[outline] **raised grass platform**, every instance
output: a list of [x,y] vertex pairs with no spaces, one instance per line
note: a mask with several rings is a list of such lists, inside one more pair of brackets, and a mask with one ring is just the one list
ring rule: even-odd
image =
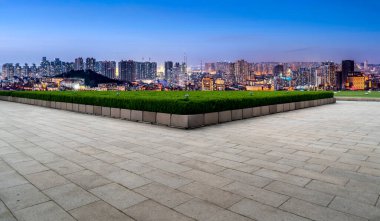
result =
[[283,112],[329,104],[336,102],[332,92],[228,92],[145,92],[18,92],[0,91],[0,100],[15,102],[58,109],[121,119],[139,122],[144,122],[178,128],[188,129],[256,117]]

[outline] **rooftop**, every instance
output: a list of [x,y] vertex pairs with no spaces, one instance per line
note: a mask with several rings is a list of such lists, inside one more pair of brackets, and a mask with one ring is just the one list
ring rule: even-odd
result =
[[379,116],[380,102],[345,102],[240,121],[187,131],[39,107],[0,101],[0,219],[11,220],[102,220],[206,220],[211,221],[236,220],[380,220],[380,120]]

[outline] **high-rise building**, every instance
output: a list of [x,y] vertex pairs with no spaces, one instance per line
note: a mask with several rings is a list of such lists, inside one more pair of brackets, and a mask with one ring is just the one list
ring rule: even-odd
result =
[[355,72],[355,62],[352,60],[343,60],[342,63],[342,70],[336,73],[336,86],[338,90],[345,90],[346,88],[346,84],[348,79],[348,75]]
[[21,77],[22,75],[22,68],[19,63],[16,63],[14,69],[14,76]]
[[94,58],[87,58],[86,61],[86,70],[88,70],[95,71],[96,67],[95,69],[96,65],[96,59]]
[[40,65],[40,69],[39,71],[41,76],[49,76],[50,74],[50,63],[47,59],[46,57],[43,57]]
[[216,64],[214,63],[205,63],[205,72],[212,73],[212,74],[216,72]]
[[275,76],[277,77],[283,74],[284,74],[284,65],[276,65],[273,70],[274,74],[273,72],[274,76]]
[[2,66],[2,78],[5,79],[10,79],[14,77],[14,67],[12,63],[7,63]]
[[82,57],[77,58],[75,59],[74,70],[77,71],[84,70],[84,62]]
[[126,61],[123,60],[119,62],[119,68],[118,66],[119,72],[119,77],[121,79],[119,80],[132,82],[136,80],[136,65],[134,61],[130,60]]
[[364,63],[364,71],[368,71],[368,61],[367,59]]
[[53,73],[51,74],[56,75],[61,74],[65,71],[63,71],[62,60],[61,62],[59,58],[55,58],[55,59],[52,65],[53,68],[52,69]]
[[235,75],[237,83],[241,84],[245,84],[247,80],[251,79],[250,78],[250,73],[251,71],[250,66],[251,66],[247,61],[243,60],[238,60],[235,64],[234,69],[235,67]]
[[109,78],[114,79],[116,78],[116,62],[114,61],[100,61],[102,62],[98,62],[100,66],[100,74],[101,74]]
[[165,69],[164,73],[166,81],[167,80],[171,80],[173,73],[173,63],[172,61],[169,61],[165,62]]
[[153,62],[135,62],[136,66],[136,78],[140,80],[153,80],[156,78],[157,74],[157,63]]
[[25,63],[25,64],[22,68],[22,72],[21,70],[22,74],[20,74],[24,77],[30,77],[30,69],[27,63]]
[[326,89],[333,89],[336,83],[336,66],[334,62],[322,62],[321,69],[321,83],[325,88]]

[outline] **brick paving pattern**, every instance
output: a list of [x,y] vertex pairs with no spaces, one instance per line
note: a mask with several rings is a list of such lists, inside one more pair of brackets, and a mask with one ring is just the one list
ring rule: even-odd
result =
[[206,221],[287,220],[347,221],[380,220],[380,103],[360,102],[340,102],[336,104],[278,114],[187,131],[38,107],[0,101],[0,220],[42,221],[46,220],[59,221],[74,220],[85,221],[142,220],[163,221],[202,220]]

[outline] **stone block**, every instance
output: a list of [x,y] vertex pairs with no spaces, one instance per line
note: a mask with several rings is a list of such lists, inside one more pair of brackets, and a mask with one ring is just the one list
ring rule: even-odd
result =
[[111,115],[111,108],[109,107],[102,107],[102,116],[110,117]]
[[185,129],[189,127],[188,122],[189,124],[189,116],[187,115],[182,115],[172,114],[171,117],[171,122],[170,126],[178,128],[182,128]]
[[278,113],[277,112],[277,105],[270,105],[269,108],[269,113],[272,114]]
[[296,110],[296,103],[294,102],[290,103],[289,104],[289,110],[291,111]]
[[260,109],[260,113],[262,113],[258,116],[264,116],[270,114],[270,106],[261,106]]
[[188,128],[196,128],[200,127],[204,125],[204,114],[198,114],[194,115],[189,115],[188,118]]
[[[252,115],[253,117],[257,117],[262,116],[262,107],[255,107],[253,108],[252,109]],[[267,108],[264,108],[264,111],[266,111],[265,109]],[[268,108],[268,112],[269,114],[269,110]]]
[[295,104],[296,108],[295,106],[296,109],[301,109],[305,108],[304,102],[296,102]]
[[73,103],[73,107],[72,111],[77,112],[79,112],[79,104]]
[[[55,109],[56,107],[56,102],[55,101],[51,101],[50,103],[50,107]],[[33,102],[33,105],[36,105],[36,100],[33,100],[32,104]]]
[[100,106],[94,106],[94,114],[99,116],[102,115],[102,107]]
[[290,111],[290,103],[287,103],[283,104],[283,111],[286,112]]
[[232,117],[231,116],[232,121],[239,120],[243,119],[243,110],[241,109],[236,109],[238,110],[233,110],[231,111]]
[[120,114],[120,118],[123,119],[127,120],[131,120],[131,110],[127,109],[121,109]]
[[71,103],[66,103],[66,110],[71,111],[73,110],[73,104]]
[[171,114],[165,113],[157,113],[156,119],[156,123],[160,125],[164,125],[169,126],[171,125]]
[[94,106],[92,105],[86,105],[85,109],[87,114],[94,114]]
[[277,113],[285,112],[284,111],[284,104],[277,104]]
[[225,111],[219,112],[219,123],[229,122],[232,121],[232,111],[228,110],[230,111]]
[[67,110],[67,104],[68,103],[62,102],[61,103],[60,109],[63,110]]
[[121,112],[120,108],[111,108],[111,117],[114,118],[118,118],[118,120],[121,116]]
[[243,119],[245,119],[252,118],[253,116],[253,108],[246,108],[244,109],[243,110]]
[[152,123],[156,123],[156,121],[157,113],[155,112],[143,111],[143,121],[146,122]]
[[304,108],[309,108],[310,106],[310,101],[304,101]]
[[318,105],[318,100],[314,100],[313,103],[313,107],[319,106]]
[[212,113],[205,113],[204,116],[204,125],[211,125],[218,124],[219,122],[219,114],[218,112],[214,112]]
[[[61,109],[61,102],[56,102],[56,104],[55,108],[57,109]],[[36,105],[40,106],[40,100],[37,100],[37,101],[38,104]]]
[[139,122],[143,121],[143,111],[133,110],[131,112],[131,121],[135,121]]
[[82,113],[86,113],[86,105],[82,104],[79,104],[79,107],[78,112]]

